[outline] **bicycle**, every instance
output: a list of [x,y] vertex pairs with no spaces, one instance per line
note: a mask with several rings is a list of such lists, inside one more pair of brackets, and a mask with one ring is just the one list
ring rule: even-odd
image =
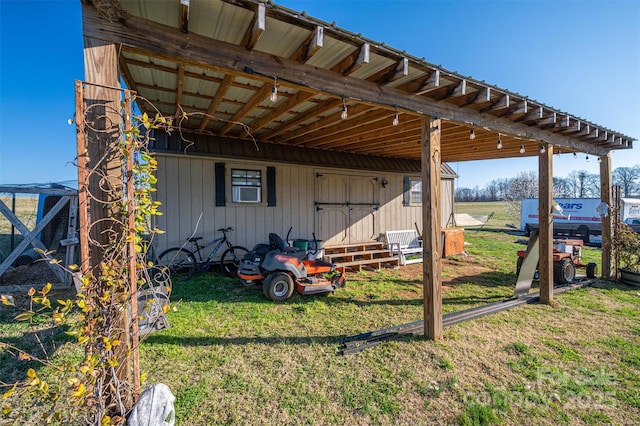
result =
[[[248,251],[245,247],[232,245],[228,238],[227,234],[234,230],[230,227],[226,228],[221,228],[216,231],[223,233],[223,236],[203,245],[198,243],[203,237],[191,237],[186,241],[193,244],[195,249],[192,251],[184,247],[172,247],[162,252],[158,257],[158,265],[166,267],[173,278],[179,281],[186,281],[190,279],[195,272],[203,272],[209,270],[212,264],[217,263],[212,260],[220,248],[225,244],[227,248],[220,258],[220,267],[223,274],[228,277],[235,278],[237,277],[238,266]],[[213,244],[217,244],[206,258],[202,256],[202,251]]]

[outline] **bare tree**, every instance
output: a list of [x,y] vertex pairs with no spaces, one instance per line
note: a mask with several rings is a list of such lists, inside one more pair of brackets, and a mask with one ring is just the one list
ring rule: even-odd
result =
[[622,197],[627,197],[640,190],[640,166],[637,165],[633,167],[620,167],[615,169],[612,174],[614,184],[621,186]]
[[532,171],[527,172],[520,172],[517,177],[512,180],[505,194],[505,199],[507,202],[506,211],[511,219],[516,220],[520,217],[521,205],[522,198],[538,198],[538,178],[536,173]]
[[599,177],[584,170],[579,170],[577,171],[572,171],[567,178],[569,188],[571,189],[572,197],[577,198],[599,197],[600,193],[599,188],[600,184]]
[[568,179],[557,177],[553,177],[553,196],[559,198],[569,198],[573,197],[573,189],[571,183]]

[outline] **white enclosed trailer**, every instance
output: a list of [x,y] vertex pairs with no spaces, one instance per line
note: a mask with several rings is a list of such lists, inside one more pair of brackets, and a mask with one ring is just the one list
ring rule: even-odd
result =
[[[602,221],[598,208],[601,204],[601,200],[596,198],[556,198],[554,200],[562,210],[561,214],[554,212],[553,216],[554,236],[559,237],[569,237],[580,238],[586,243],[601,243]],[[533,231],[537,231],[539,226],[538,219],[538,199],[523,199],[521,206],[521,227],[528,235]],[[640,199],[622,198],[621,203],[621,220],[630,225],[636,232],[640,232]]]

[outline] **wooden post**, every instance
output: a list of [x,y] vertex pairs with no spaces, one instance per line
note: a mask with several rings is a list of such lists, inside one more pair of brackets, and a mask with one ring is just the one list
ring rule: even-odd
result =
[[[121,93],[118,80],[118,56],[115,45],[84,37],[85,80],[88,84],[84,87],[85,105],[85,128],[79,130],[85,132],[86,154],[86,168],[90,173],[85,177],[86,181],[79,181],[80,192],[88,190],[90,194],[88,223],[81,224],[82,229],[90,229],[90,238],[97,243],[90,247],[90,274],[99,266],[103,258],[103,248],[108,246],[113,226],[121,228],[118,219],[121,215],[119,202],[122,195],[123,181],[122,161],[120,157],[119,140],[121,133],[121,122],[120,109]],[[121,232],[122,228],[115,231]]]
[[[608,279],[611,275],[611,260],[612,242],[611,209],[609,213],[606,217],[602,217],[602,241],[601,264],[601,276]],[[612,194],[612,183],[611,156],[608,154],[600,157],[600,177],[601,201],[606,203],[610,208],[613,207]]]
[[[78,131],[85,133],[86,163],[83,177],[79,172],[79,184],[80,194],[87,193],[88,198],[88,216],[80,215],[86,222],[81,224],[81,231],[88,232],[91,243],[89,257],[90,268],[83,265],[82,269],[97,280],[101,273],[101,263],[105,259],[106,249],[112,247],[109,267],[117,271],[125,270],[127,264],[125,248],[115,255],[112,246],[119,240],[123,240],[122,235],[126,231],[121,210],[121,203],[124,191],[124,176],[120,145],[123,130],[122,125],[121,105],[122,91],[119,86],[118,71],[118,52],[115,44],[84,36],[85,85],[84,90],[84,127]],[[117,318],[112,318],[114,334],[110,338],[119,340],[125,344],[118,345],[113,351],[120,364],[115,370],[114,375],[117,382],[132,384],[132,367],[131,358],[128,354],[132,346],[130,331],[130,316],[128,302],[128,294],[115,294],[112,299],[125,301]],[[107,406],[116,407],[114,413],[132,407],[134,399],[133,393],[125,387],[119,389],[112,386],[113,378],[107,377],[102,391],[107,398]],[[93,6],[83,3],[83,23],[86,15]],[[85,34],[91,29],[86,26],[83,30]],[[116,292],[124,292],[124,288],[120,288]]]
[[441,120],[425,116],[422,120],[422,152],[421,156],[422,170],[422,203],[423,225],[423,280],[424,312],[424,333],[426,338],[436,340],[442,338],[442,307],[441,284],[441,253],[440,192],[441,162],[440,150]]
[[553,145],[543,143],[545,150],[539,154],[539,255],[540,303],[550,303],[553,299],[553,226],[551,213],[553,198],[553,184],[552,163]]

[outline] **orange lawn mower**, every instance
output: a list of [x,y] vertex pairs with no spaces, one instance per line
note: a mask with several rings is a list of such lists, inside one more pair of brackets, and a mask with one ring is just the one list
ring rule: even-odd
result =
[[[594,278],[597,274],[597,264],[592,262],[585,265],[581,264],[583,240],[579,239],[557,239],[553,241],[553,270],[554,282],[557,284],[567,284],[572,283],[576,275],[576,268],[585,268],[587,278]],[[516,267],[518,277],[522,267],[525,255],[527,250],[517,250],[518,259]],[[537,266],[534,276],[534,280],[539,279],[539,272]]]
[[325,294],[333,292],[335,288],[342,288],[345,284],[344,275],[336,270],[336,265],[319,259],[309,260],[307,250],[302,248],[286,246],[283,240],[276,233],[270,233],[269,238],[269,244],[258,244],[248,253],[240,264],[238,271],[238,276],[244,286],[262,284],[264,294],[268,299],[279,302],[287,300],[293,295],[294,289],[302,295]]

